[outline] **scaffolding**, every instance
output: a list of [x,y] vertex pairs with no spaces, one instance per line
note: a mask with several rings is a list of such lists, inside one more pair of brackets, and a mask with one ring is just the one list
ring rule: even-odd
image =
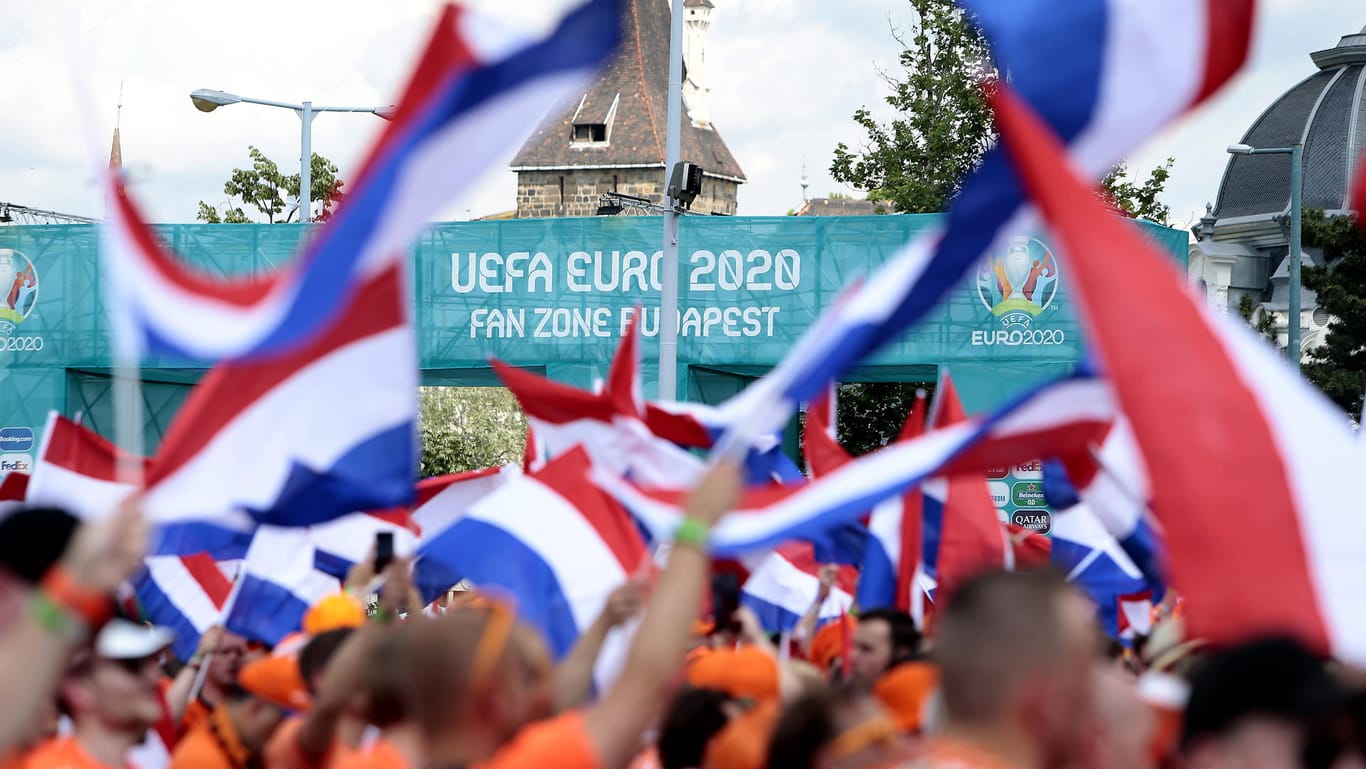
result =
[[35,208],[14,203],[0,202],[0,225],[30,224],[93,224],[98,223],[98,219],[49,210]]

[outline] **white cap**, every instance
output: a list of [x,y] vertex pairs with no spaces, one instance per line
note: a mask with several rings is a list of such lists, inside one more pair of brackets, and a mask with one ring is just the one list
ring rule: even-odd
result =
[[166,628],[142,625],[122,618],[113,618],[100,631],[95,640],[95,655],[107,659],[138,659],[148,657],[168,648],[174,640],[174,633]]

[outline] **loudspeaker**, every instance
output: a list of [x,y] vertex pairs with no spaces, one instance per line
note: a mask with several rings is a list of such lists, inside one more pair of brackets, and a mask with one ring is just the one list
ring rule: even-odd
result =
[[703,170],[700,166],[687,161],[683,161],[676,164],[672,170],[669,183],[669,195],[679,206],[688,210],[701,190]]

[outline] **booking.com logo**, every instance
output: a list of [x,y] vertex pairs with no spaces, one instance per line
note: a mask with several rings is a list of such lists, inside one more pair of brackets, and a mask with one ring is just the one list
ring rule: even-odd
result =
[[34,434],[31,428],[25,427],[1,427],[0,432],[0,453],[21,452],[28,452],[34,446]]

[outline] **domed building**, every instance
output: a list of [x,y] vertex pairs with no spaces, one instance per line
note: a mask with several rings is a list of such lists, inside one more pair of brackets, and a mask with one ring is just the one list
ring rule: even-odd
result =
[[[1291,163],[1290,154],[1230,155],[1215,203],[1193,230],[1197,240],[1190,249],[1189,273],[1192,281],[1205,290],[1211,302],[1225,311],[1251,310],[1253,322],[1269,315],[1284,346],[1287,342],[1289,285],[1288,260]],[[1329,216],[1346,214],[1354,165],[1366,144],[1366,31],[1343,36],[1337,46],[1310,55],[1319,70],[1289,90],[1267,108],[1239,141],[1254,148],[1281,148],[1303,143],[1303,207],[1324,210]],[[1318,307],[1313,291],[1301,291],[1301,354],[1321,344],[1329,316]],[[1318,249],[1304,248],[1302,264],[1319,264],[1322,257]]]

